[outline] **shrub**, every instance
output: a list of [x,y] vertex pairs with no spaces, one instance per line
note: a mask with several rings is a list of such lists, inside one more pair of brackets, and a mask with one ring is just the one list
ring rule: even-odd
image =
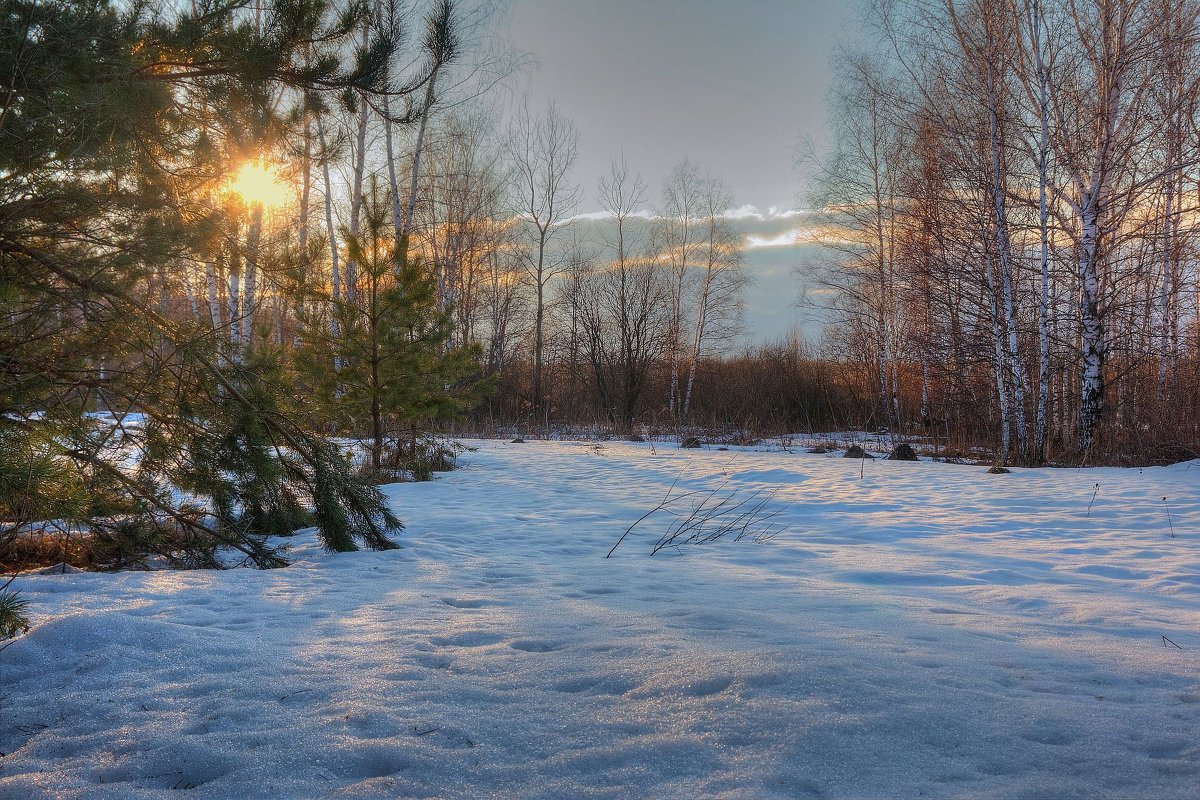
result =
[[432,436],[425,436],[413,440],[403,441],[397,444],[388,452],[385,461],[389,468],[387,475],[397,480],[427,481],[432,480],[434,473],[451,471],[456,468],[457,456],[465,449],[462,445]]
[[0,588],[0,640],[8,639],[29,630],[29,624],[24,612],[27,605],[27,601],[20,599],[17,592],[8,590],[7,583],[4,588]]
[[908,443],[901,443],[894,448],[887,457],[887,460],[906,461],[918,461],[919,459],[914,449]]

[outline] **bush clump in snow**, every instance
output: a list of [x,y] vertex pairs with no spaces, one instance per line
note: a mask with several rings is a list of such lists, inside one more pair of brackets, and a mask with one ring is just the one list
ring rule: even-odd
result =
[[432,436],[422,436],[414,439],[400,441],[384,450],[381,459],[382,467],[377,473],[368,461],[360,465],[361,474],[377,483],[401,481],[430,481],[435,473],[453,471],[457,465],[457,456],[465,449],[461,444]]
[[904,461],[918,461],[919,459],[914,449],[908,443],[901,443],[894,448],[887,457],[887,460]]

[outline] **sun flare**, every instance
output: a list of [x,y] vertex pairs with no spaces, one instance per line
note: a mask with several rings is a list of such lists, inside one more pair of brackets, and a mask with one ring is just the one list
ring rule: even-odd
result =
[[276,168],[265,161],[249,161],[244,164],[231,181],[230,186],[248,205],[260,205],[267,208],[277,207],[285,203],[288,197],[288,187],[281,181]]

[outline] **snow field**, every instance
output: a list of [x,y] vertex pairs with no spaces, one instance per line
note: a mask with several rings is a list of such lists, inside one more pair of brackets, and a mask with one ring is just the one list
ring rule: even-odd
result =
[[[993,477],[979,467],[927,463],[866,462],[819,455],[744,451],[649,450],[647,444],[485,443],[463,457],[464,468],[430,483],[386,487],[407,526],[399,552],[328,555],[309,533],[293,538],[295,564],[287,569],[28,576],[18,581],[36,628],[0,654],[0,798],[162,798],[185,788],[191,797],[749,798],[846,797],[1195,797],[1200,788],[1200,462],[1153,469],[1025,470]],[[775,488],[788,530],[766,544],[729,542],[647,556],[666,520],[647,519],[608,561],[602,558],[626,527],[661,500],[682,469],[679,487]]]

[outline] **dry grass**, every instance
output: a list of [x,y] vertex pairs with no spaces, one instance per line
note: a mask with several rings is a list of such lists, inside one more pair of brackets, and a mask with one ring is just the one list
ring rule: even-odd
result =
[[8,535],[0,541],[0,573],[8,574],[42,568],[62,563],[81,568],[90,568],[96,566],[96,556],[91,535],[79,532],[66,533],[57,529],[33,528]]

